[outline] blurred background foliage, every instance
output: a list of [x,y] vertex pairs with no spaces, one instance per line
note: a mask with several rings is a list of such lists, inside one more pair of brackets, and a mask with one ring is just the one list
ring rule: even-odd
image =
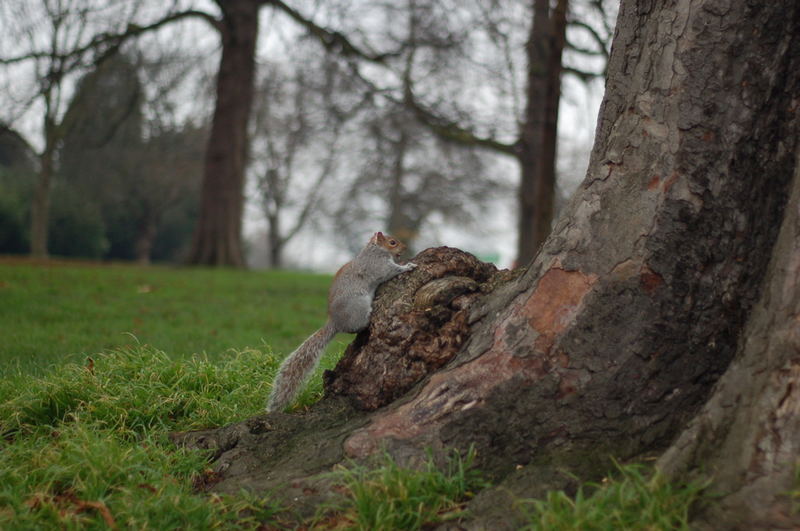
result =
[[[614,0],[532,0],[368,2],[364,0],[284,2],[181,0],[167,4],[146,0],[133,3],[92,0],[9,0],[0,7],[0,133],[0,253],[146,262],[202,263],[198,249],[208,237],[232,241],[211,242],[239,253],[239,237],[249,266],[328,269],[362,246],[366,234],[377,229],[392,231],[416,250],[446,241],[509,266],[517,257],[527,260],[548,230],[554,214],[584,175],[616,12]],[[256,48],[235,61],[226,59],[247,31],[240,15],[248,9],[258,17]],[[212,184],[221,159],[229,159],[242,177]],[[219,226],[233,207],[235,222],[215,236],[198,228],[200,220]],[[235,258],[217,257],[210,263],[240,265]],[[233,94],[224,94],[223,79],[232,79]],[[239,125],[224,125],[240,114]]]

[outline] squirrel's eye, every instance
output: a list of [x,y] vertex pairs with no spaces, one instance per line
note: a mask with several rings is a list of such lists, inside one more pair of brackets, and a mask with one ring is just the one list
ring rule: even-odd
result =
[[389,244],[393,246],[397,244],[396,240],[392,240],[394,239],[390,240],[389,239]]

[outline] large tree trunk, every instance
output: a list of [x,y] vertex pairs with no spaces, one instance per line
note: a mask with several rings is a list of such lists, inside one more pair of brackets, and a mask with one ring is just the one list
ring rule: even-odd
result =
[[[565,471],[590,480],[609,470],[608,456],[625,459],[664,451],[704,405],[741,344],[746,367],[750,349],[787,356],[758,378],[737,379],[719,388],[750,386],[743,403],[717,397],[664,460],[676,472],[706,461],[725,469],[717,483],[730,493],[730,504],[764,488],[766,504],[752,506],[748,522],[766,521],[783,481],[758,481],[796,454],[797,309],[796,284],[798,269],[796,216],[788,218],[793,230],[775,245],[790,186],[798,168],[800,81],[800,8],[794,0],[727,4],[714,0],[648,2],[622,1],[604,101],[587,178],[529,268],[517,276],[493,273],[460,254],[433,249],[420,254],[418,268],[389,282],[377,300],[371,324],[327,381],[328,396],[304,416],[268,415],[214,431],[185,435],[181,439],[218,450],[214,490],[265,489],[288,484],[283,493],[296,504],[313,504],[332,495],[320,473],[348,458],[362,459],[384,449],[400,461],[411,463],[447,448],[477,448],[478,464],[498,486],[481,493],[471,504],[479,524],[496,530],[509,525],[514,496],[534,496],[571,482]],[[393,344],[412,354],[403,365],[426,364],[423,371],[393,379],[377,375],[398,371],[383,354]],[[774,251],[772,280],[742,342],[740,335],[761,291],[769,260]],[[437,364],[436,353],[449,351],[444,367],[424,377]],[[760,411],[772,411],[754,427],[748,417]],[[426,335],[444,329],[439,343]],[[692,450],[694,432],[702,441]]]
[[777,244],[774,248],[765,287],[742,336],[736,358],[717,386],[713,396],[698,415],[659,461],[660,469],[676,478],[702,474],[709,475],[714,479],[708,490],[718,497],[715,503],[708,506],[701,518],[717,529],[800,529],[800,514],[797,507],[800,488],[797,477],[800,472],[800,317],[800,160],[797,161],[792,193]]
[[524,121],[520,131],[519,152],[518,157],[521,170],[521,180],[519,188],[518,265],[528,265],[550,232],[553,219],[556,177],[555,170],[558,115],[561,85],[562,54],[565,43],[567,0],[559,0],[554,8],[550,8],[550,0],[533,0],[533,21],[526,46],[527,64],[527,100]]
[[191,264],[222,265],[240,267],[244,265],[241,235],[245,176],[248,147],[247,128],[254,89],[255,53],[258,30],[258,14],[261,0],[227,0],[218,2],[223,15],[220,27],[222,51],[217,80],[216,101],[211,130],[206,151],[200,214],[194,234],[189,260]]

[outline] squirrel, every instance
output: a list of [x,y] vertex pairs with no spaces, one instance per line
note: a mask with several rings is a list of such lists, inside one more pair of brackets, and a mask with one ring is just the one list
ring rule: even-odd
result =
[[293,399],[307,378],[316,367],[326,347],[338,332],[355,333],[367,328],[377,287],[384,282],[404,272],[414,269],[416,264],[409,262],[403,266],[394,261],[407,247],[394,237],[377,231],[355,258],[341,267],[334,277],[328,296],[328,319],[325,325],[309,337],[283,361],[275,378],[267,407],[267,413],[283,410]]

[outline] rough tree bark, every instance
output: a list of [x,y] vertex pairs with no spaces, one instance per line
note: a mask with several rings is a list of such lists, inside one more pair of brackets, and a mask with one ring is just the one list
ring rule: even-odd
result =
[[701,520],[716,529],[798,529],[800,518],[797,493],[792,500],[791,492],[800,492],[797,476],[800,465],[800,161],[798,161],[788,208],[767,274],[765,287],[744,331],[736,358],[719,382],[712,397],[693,421],[658,462],[660,468],[674,479],[703,474],[714,478],[708,490],[719,498],[705,510]]
[[498,285],[514,277],[513,273],[498,271],[493,265],[480,262],[473,256],[452,248],[443,247],[422,251],[414,260],[421,272],[402,282],[398,281],[386,288],[374,307],[375,317],[368,331],[358,335],[353,343],[349,345],[335,369],[324,374],[326,394],[346,396],[357,409],[370,411],[389,404],[409,390],[426,375],[445,365],[456,355],[469,333],[469,310],[480,297],[489,293]]
[[[800,6],[793,0],[746,4],[711,0],[622,1],[597,136],[587,177],[535,260],[518,277],[491,271],[459,253],[433,249],[420,254],[418,269],[392,280],[381,290],[371,324],[327,381],[327,397],[304,415],[267,415],[220,429],[178,436],[182,442],[216,449],[216,472],[207,487],[221,491],[286,487],[279,492],[298,506],[311,506],[334,495],[321,473],[348,458],[364,459],[383,449],[403,463],[414,464],[431,448],[436,456],[447,448],[477,448],[478,465],[496,485],[473,499],[474,526],[496,529],[511,525],[513,498],[571,486],[569,472],[588,480],[608,471],[608,456],[625,459],[662,452],[678,439],[661,462],[677,475],[702,462],[720,467],[717,485],[728,494],[725,508],[747,497],[767,501],[740,513],[742,526],[764,522],[800,523],[774,502],[784,490],[787,472],[774,470],[797,456],[797,297],[797,217],[787,217],[791,232],[775,244],[793,178],[798,179],[800,78]],[[393,350],[400,355],[412,351],[431,367],[382,379]],[[713,385],[727,369],[739,349],[738,360],[696,421],[679,436],[711,396]],[[774,253],[770,285],[745,329]],[[436,371],[429,358],[452,347],[449,361]],[[433,347],[426,335],[439,327],[446,344]],[[745,375],[762,366],[765,372],[740,384]]]
[[205,158],[200,214],[194,234],[188,263],[208,265],[244,266],[244,260],[241,235],[245,170],[248,147],[247,128],[254,91],[255,51],[258,33],[258,12],[263,2],[259,0],[228,0],[217,2],[223,15],[218,27],[221,35],[222,51],[219,70],[217,75],[216,102]]

